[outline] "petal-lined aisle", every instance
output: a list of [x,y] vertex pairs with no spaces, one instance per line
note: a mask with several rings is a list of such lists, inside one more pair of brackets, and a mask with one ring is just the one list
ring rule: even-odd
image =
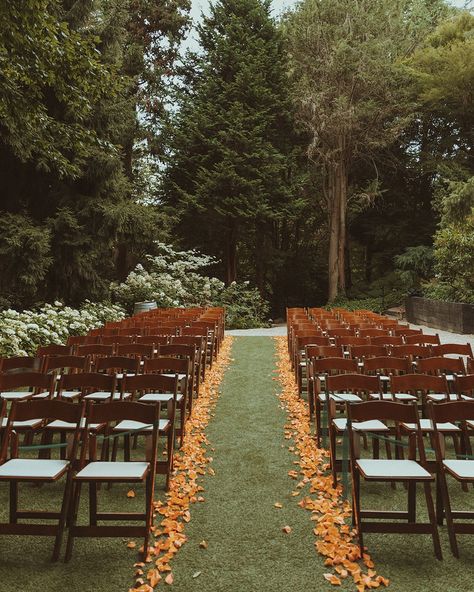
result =
[[192,521],[185,527],[188,540],[172,562],[175,592],[249,592],[253,591],[274,592],[320,591],[323,574],[327,570],[314,551],[312,533],[306,516],[297,505],[291,494],[291,479],[286,472],[294,459],[285,446],[284,431],[285,415],[278,405],[277,392],[279,386],[273,379],[275,367],[275,342],[269,337],[240,337],[235,339],[232,354],[233,361],[226,372],[216,410],[216,415],[208,428],[208,438],[212,449],[214,477],[203,479],[206,502],[193,507],[191,513]]
[[[312,512],[311,520],[315,522],[314,533],[317,538],[315,545],[318,552],[326,558],[324,564],[335,571],[324,574],[325,580],[338,587],[347,577],[352,577],[359,592],[389,584],[389,580],[376,573],[373,562],[369,554],[364,554],[362,558],[350,524],[351,511],[349,502],[343,500],[341,488],[335,489],[332,484],[332,477],[328,470],[328,451],[317,447],[308,419],[308,405],[299,395],[288,356],[287,341],[285,337],[276,337],[278,358],[278,373],[277,378],[283,388],[280,398],[283,407],[287,412],[289,421],[285,428],[285,437],[292,440],[295,444],[289,448],[300,459],[294,462],[300,469],[290,471],[289,475],[298,482],[293,493],[300,500],[298,506]],[[304,490],[309,488],[309,493],[305,495]]]
[[212,457],[207,454],[207,440],[206,431],[219,395],[219,388],[230,359],[233,337],[225,337],[218,360],[209,371],[200,389],[200,394],[193,406],[193,412],[187,424],[185,439],[182,447],[176,455],[174,472],[165,501],[155,501],[155,525],[153,529],[154,542],[146,561],[135,563],[136,587],[140,592],[149,592],[163,580],[167,584],[172,584],[174,579],[170,562],[186,542],[185,525],[191,521],[190,505],[206,500],[201,494],[203,487],[198,481],[206,472],[212,475],[214,471],[208,464],[212,462]]

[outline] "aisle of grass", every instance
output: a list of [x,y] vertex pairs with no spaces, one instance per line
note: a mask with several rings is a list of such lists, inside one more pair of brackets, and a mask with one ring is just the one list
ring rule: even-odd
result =
[[[308,514],[299,508],[291,493],[294,483],[286,473],[293,468],[294,456],[289,453],[283,434],[285,414],[279,407],[275,393],[279,385],[272,378],[275,367],[274,341],[267,337],[243,337],[235,339],[233,354],[234,361],[226,372],[215,416],[209,427],[208,433],[214,462],[215,477],[205,477],[205,503],[192,507],[192,520],[185,530],[190,539],[172,562],[175,592],[248,592],[252,591],[277,592],[318,591],[327,587],[321,575],[326,570],[314,550],[314,538]],[[291,534],[284,534],[281,528],[286,525],[293,527]],[[200,548],[199,543],[204,540],[209,544],[207,549]],[[282,502],[283,509],[275,509],[274,502]]]

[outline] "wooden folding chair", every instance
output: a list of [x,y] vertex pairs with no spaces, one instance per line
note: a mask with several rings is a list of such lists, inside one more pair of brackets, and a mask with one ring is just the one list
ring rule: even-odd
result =
[[[172,377],[154,374],[126,377],[122,382],[122,390],[130,392],[135,400],[139,397],[137,402],[155,405],[160,405],[167,408],[167,417],[159,422],[159,435],[167,438],[166,457],[166,461],[157,461],[157,473],[166,475],[166,489],[168,489],[171,475],[173,470],[174,458],[175,426],[176,411],[178,404],[178,375]],[[150,429],[131,421],[118,424],[115,428],[115,432],[136,430],[136,435],[148,435]],[[130,438],[126,435],[124,445],[124,452],[126,460],[130,455]]]
[[21,372],[14,374],[0,374],[0,398],[10,401],[15,401],[31,399],[51,399],[54,393],[55,379],[54,375],[47,375],[36,372]]
[[64,356],[71,355],[73,349],[71,345],[67,345],[49,344],[51,345],[42,346],[38,347],[36,353],[36,357],[42,358],[46,356]]
[[[437,514],[438,524],[442,524],[445,516],[448,530],[450,545],[453,555],[459,559],[459,551],[456,534],[474,534],[474,522],[458,522],[457,519],[474,520],[474,511],[453,510],[452,508],[448,485],[448,476],[465,486],[465,491],[468,484],[474,484],[474,460],[468,438],[469,429],[471,429],[474,419],[474,401],[468,401],[464,400],[437,404],[430,402],[428,406],[428,413],[432,421],[434,447],[438,466],[437,479]],[[439,430],[439,425],[447,422],[460,424],[465,439],[463,451],[471,454],[457,454],[455,459],[447,459],[443,432]]]
[[[321,436],[321,411],[326,399],[326,382],[327,376],[331,374],[352,373],[357,373],[359,370],[358,364],[356,360],[340,358],[325,358],[321,359],[311,358],[308,368],[308,379],[311,386],[309,390],[310,400],[309,399],[310,415],[314,412],[316,420],[316,432],[317,440],[319,443]],[[346,395],[350,398],[354,395]]]
[[[381,387],[378,376],[367,376],[359,374],[340,374],[326,377],[326,399],[324,403],[328,411],[328,420],[331,466],[333,478],[333,486],[337,487],[337,473],[341,471],[341,461],[337,457],[337,439],[345,435],[347,427],[347,418],[338,416],[337,411],[341,406],[345,409],[345,405],[348,400],[359,401],[365,400],[370,393],[380,393]],[[354,424],[353,428],[363,432],[389,432],[387,426],[379,421],[369,421],[358,424]],[[379,440],[372,438],[374,459],[379,457]],[[391,456],[390,447],[386,442],[387,455]],[[354,399],[347,399],[349,394],[353,395]]]
[[[371,532],[376,533],[431,534],[436,557],[442,560],[442,555],[431,489],[434,478],[425,468],[426,458],[422,433],[419,428],[418,413],[416,403],[399,403],[391,401],[369,401],[347,404],[347,425],[349,436],[352,482],[353,520],[357,530],[361,557],[364,551],[363,534]],[[415,424],[418,428],[409,434],[409,448],[408,459],[361,459],[360,432],[354,429],[354,423],[376,420],[397,426],[402,422]],[[408,498],[407,511],[381,510],[366,510],[361,508],[361,478],[368,482],[408,483]],[[423,483],[425,498],[429,522],[416,522],[416,483]],[[416,451],[418,447],[420,462],[416,462]],[[402,438],[397,428],[398,440]]]
[[180,447],[183,442],[187,417],[192,413],[192,403],[193,399],[192,384],[192,372],[191,361],[186,358],[161,357],[151,360],[145,360],[144,374],[158,374],[173,378],[177,375],[179,392],[178,391],[177,402],[180,413],[180,426],[175,430],[176,434],[180,436]]
[[[106,436],[113,435],[116,425],[123,425],[129,423],[147,426],[152,445],[147,447],[147,458],[142,461],[97,461],[94,452],[97,446],[88,446],[93,455],[88,464],[86,464],[86,447],[83,447],[81,458],[81,468],[74,478],[73,500],[69,513],[69,533],[66,550],[66,561],[71,559],[75,537],[144,537],[143,556],[147,558],[150,532],[153,522],[153,499],[157,459],[158,432],[160,421],[160,405],[147,405],[135,402],[114,401],[104,405],[89,403],[86,415],[87,420],[86,429],[89,438],[96,439],[96,434],[88,430],[89,424],[106,424]],[[97,505],[97,491],[100,483],[145,483],[146,492],[145,511],[141,513],[131,512],[99,512]],[[89,525],[77,525],[77,517],[81,493],[82,484],[89,484]],[[98,521],[141,521],[144,525],[99,525]]]
[[[52,557],[53,562],[58,559],[71,494],[72,474],[79,444],[80,431],[79,427],[84,416],[84,405],[71,405],[65,402],[56,400],[31,400],[27,401],[14,401],[9,416],[2,448],[0,464],[0,481],[10,483],[10,499],[9,522],[0,524],[0,534],[6,534],[46,536],[54,536],[55,540]],[[64,459],[20,458],[19,453],[21,449],[18,445],[15,424],[31,421],[38,418],[70,422],[75,425],[74,436]],[[18,509],[18,486],[20,482],[47,483],[57,482],[65,476],[65,484],[60,512]],[[23,523],[25,519],[39,520],[56,520],[56,524]],[[12,449],[12,457],[8,459],[8,449]]]
[[419,334],[405,335],[404,338],[406,344],[429,345],[440,345],[440,339],[438,334],[432,335],[427,335],[417,333]]
[[167,345],[159,347],[158,357],[174,357],[182,359],[189,359],[191,366],[195,370],[192,374],[189,387],[191,392],[197,397],[199,393],[201,378],[201,368],[199,365],[199,354],[196,345],[187,345],[172,343]]
[[0,358],[0,373],[4,374],[14,372],[41,372],[42,359],[40,357],[18,356],[13,357],[5,358]]

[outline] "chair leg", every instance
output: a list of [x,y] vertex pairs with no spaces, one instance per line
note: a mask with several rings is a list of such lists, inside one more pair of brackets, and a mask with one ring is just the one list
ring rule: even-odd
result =
[[18,504],[18,481],[10,481],[9,517],[10,524],[16,524],[18,520],[17,518]]
[[408,484],[408,522],[412,523],[416,523],[416,485],[417,485],[415,481],[409,481]]
[[447,482],[445,473],[441,470],[438,474],[438,479],[440,483],[440,488],[444,509],[444,514],[446,518],[446,521],[451,550],[453,554],[456,558],[459,558],[459,552],[452,514],[452,512]]
[[428,513],[431,526],[432,536],[435,555],[437,559],[442,560],[442,553],[439,536],[438,528],[437,528],[435,512],[431,490],[431,484],[428,482],[424,482],[424,489]]
[[80,499],[81,487],[82,486],[81,482],[73,482],[72,491],[72,502],[70,503],[68,521],[69,529],[66,547],[65,560],[67,563],[71,558],[73,549],[74,541],[74,529],[75,525],[76,525]]
[[363,536],[362,529],[361,519],[360,500],[360,475],[357,470],[358,469],[353,469],[352,474],[352,500],[353,518],[354,526],[356,527],[358,536],[360,555],[362,557],[364,550]]
[[337,458],[337,449],[336,432],[334,427],[330,425],[329,430],[329,442],[330,446],[329,447],[331,463],[331,468],[333,483],[333,487],[336,488],[337,486],[337,470],[336,466]]
[[97,484],[91,481],[89,484],[89,522],[90,526],[97,526]]
[[64,533],[65,525],[67,519],[69,503],[71,503],[71,491],[72,481],[71,470],[69,470],[67,475],[66,480],[60,512],[58,526],[58,531],[55,540],[52,557],[52,561],[55,562],[59,559],[60,550]]

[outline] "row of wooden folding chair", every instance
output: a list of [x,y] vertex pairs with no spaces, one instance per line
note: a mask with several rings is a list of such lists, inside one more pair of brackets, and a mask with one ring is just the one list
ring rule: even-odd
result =
[[[437,528],[446,519],[451,549],[455,556],[460,557],[456,534],[474,534],[474,524],[465,522],[474,518],[474,512],[452,509],[448,483],[448,477],[466,486],[474,482],[474,460],[469,439],[474,425],[474,400],[443,403],[430,402],[428,406],[429,428],[424,428],[419,419],[416,404],[409,405],[393,402],[368,402],[347,404],[347,430],[350,448],[350,466],[352,477],[353,514],[359,537],[360,548],[363,549],[363,534],[369,532],[427,533],[432,536],[436,556],[441,560],[441,550]],[[406,512],[399,512],[361,509],[361,479],[374,482],[408,483],[408,503]],[[408,459],[366,459],[361,456],[360,437],[364,431],[372,431],[374,422],[386,427],[383,434],[396,436],[395,443],[400,442],[403,435],[408,435]],[[416,521],[416,483],[423,483],[429,522],[421,523]],[[448,458],[445,437],[449,432],[458,434],[463,442],[461,452],[455,447],[455,459]],[[435,461],[427,461],[423,436],[428,430],[435,455]],[[436,510],[432,500],[431,485],[436,480]],[[395,426],[395,430],[388,427],[390,423]],[[385,520],[374,522],[373,518]]]
[[[93,403],[74,405],[58,400],[15,401],[9,415],[3,439],[0,473],[0,481],[10,483],[10,502],[9,521],[0,525],[0,534],[52,536],[54,541],[52,561],[59,559],[61,544],[66,525],[69,529],[65,559],[70,559],[75,538],[104,536],[125,537],[142,537],[144,542],[144,556],[147,556],[150,531],[153,524],[153,500],[155,480],[159,463],[157,456],[158,438],[162,421],[160,404],[148,405],[143,403],[115,402],[99,405]],[[22,447],[18,445],[15,424],[31,421],[39,417],[53,423],[58,422],[73,425],[72,439],[65,447],[66,453],[64,458],[21,458]],[[96,444],[99,434],[95,426],[104,426],[100,436],[104,439],[129,430],[124,425],[131,422],[143,426],[149,443],[146,448],[147,457],[139,461],[125,461],[97,460]],[[119,482],[145,485],[145,509],[142,513],[120,512],[99,512],[97,508],[97,492],[99,484]],[[62,480],[65,484],[60,511],[18,509],[18,491],[20,483],[54,483]],[[89,525],[77,525],[77,517],[82,485],[89,485]],[[99,525],[98,521],[142,522],[142,525]],[[5,412],[5,402],[2,409],[3,419]]]

